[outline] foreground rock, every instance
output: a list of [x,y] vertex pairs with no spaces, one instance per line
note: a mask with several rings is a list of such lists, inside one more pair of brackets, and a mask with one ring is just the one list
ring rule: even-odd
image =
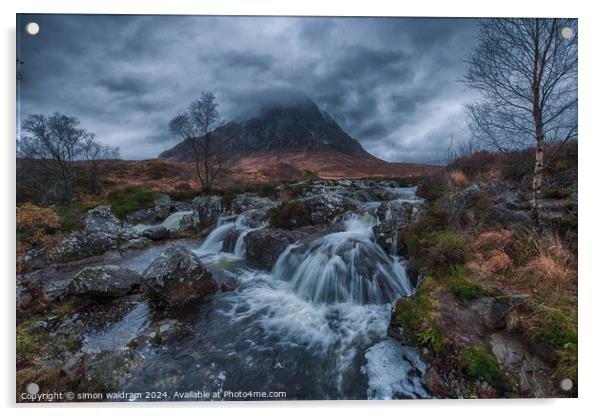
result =
[[114,265],[106,265],[108,266],[87,267],[77,274],[67,287],[67,295],[86,297],[92,299],[115,298],[139,291],[142,284],[141,276],[137,272]]
[[144,273],[143,280],[148,289],[151,298],[157,306],[164,306],[171,307],[181,305],[195,299],[202,299],[218,290],[218,286],[210,272],[206,270],[197,256],[186,248],[178,246],[173,246],[168,248],[155,260],[149,266]]

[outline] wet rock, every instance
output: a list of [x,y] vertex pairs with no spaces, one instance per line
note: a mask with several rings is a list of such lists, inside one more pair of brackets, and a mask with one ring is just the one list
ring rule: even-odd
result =
[[490,327],[498,329],[504,328],[506,325],[506,318],[511,311],[525,302],[529,297],[525,295],[511,295],[507,296],[487,297],[478,299],[474,302],[472,307],[483,319],[486,324]]
[[120,249],[125,250],[139,250],[144,249],[148,247],[152,244],[152,240],[148,238],[144,237],[138,237],[129,240],[120,246]]
[[223,198],[218,196],[198,196],[193,199],[192,204],[193,211],[195,212],[198,217],[201,227],[213,227],[216,225],[219,218],[224,213],[223,204]]
[[170,196],[165,194],[159,194],[155,199],[154,213],[157,220],[163,220],[168,217],[171,213],[173,206]]
[[551,369],[544,362],[534,355],[529,352],[523,345],[509,335],[502,333],[495,333],[491,335],[490,342],[492,351],[501,368],[512,375],[522,392],[527,392],[529,396],[538,398],[553,397],[557,396],[552,382],[553,376]]
[[244,212],[243,214],[247,225],[252,228],[257,228],[261,226],[268,221],[267,214],[267,209],[263,208],[259,209],[256,209],[249,211]]
[[114,298],[123,296],[138,291],[142,284],[141,277],[137,272],[117,266],[111,265],[105,265],[107,266],[87,267],[80,271],[72,281],[67,285],[67,294],[80,297],[84,297],[92,299]]
[[161,240],[169,238],[170,232],[166,227],[159,225],[155,226],[149,227],[142,231],[142,237],[144,237],[154,241]]
[[187,214],[182,216],[178,225],[176,231],[191,231],[195,230],[198,226],[199,222],[198,216],[194,214]]
[[139,210],[130,212],[126,215],[126,219],[127,223],[132,224],[153,224],[156,220],[156,214],[154,208],[148,208]]
[[326,194],[314,196],[303,200],[310,213],[310,222],[315,225],[320,224],[326,224],[336,219],[340,215],[344,214],[345,212],[357,209],[360,205],[358,201],[338,194],[330,194]]
[[150,264],[144,273],[143,279],[155,304],[159,306],[166,306],[171,307],[186,303],[194,299],[201,299],[215,292],[218,287],[210,272],[206,270],[197,256],[186,248],[178,246],[173,246],[168,248],[156,259]]
[[93,352],[84,354],[81,358],[81,367],[83,376],[86,380],[107,388],[115,388],[124,384],[132,371],[143,363],[144,359],[141,355],[130,349],[117,351]]
[[268,198],[260,197],[256,195],[252,194],[243,194],[238,196],[230,203],[230,211],[234,214],[240,214],[248,211],[260,209],[266,209],[275,206],[276,202]]
[[42,248],[35,248],[30,250],[23,256],[21,260],[22,272],[27,272],[40,269],[45,267],[49,264],[49,260],[46,251]]
[[223,243],[223,247],[222,250],[226,252],[233,253],[238,239],[242,232],[242,230],[235,228],[228,233],[224,239]]
[[299,242],[305,245],[333,230],[328,228],[322,228],[315,226],[307,226],[292,230],[287,230],[276,228],[270,228],[255,230],[248,233],[244,238],[247,264],[253,267],[265,270],[271,270],[281,253],[292,243]]
[[174,319],[165,319],[154,323],[150,326],[139,336],[130,341],[127,345],[131,348],[138,348],[146,346],[154,346],[154,347],[166,345],[183,337],[191,333],[193,331],[181,322]]
[[469,208],[474,207],[483,192],[487,190],[487,185],[481,182],[477,182],[469,186],[454,196],[452,203],[456,208],[461,209]]

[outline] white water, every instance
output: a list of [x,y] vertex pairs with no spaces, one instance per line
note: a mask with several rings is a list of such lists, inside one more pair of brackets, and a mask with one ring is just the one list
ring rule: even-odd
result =
[[412,286],[397,258],[391,257],[373,240],[372,227],[377,220],[369,214],[359,215],[353,214],[345,222],[343,231],[329,234],[314,241],[305,250],[298,244],[291,245],[278,259],[272,271],[273,277],[290,283],[291,290],[301,297],[317,303],[349,302],[359,304],[380,304],[392,302],[400,297],[409,295],[413,290]]
[[167,217],[164,221],[159,224],[148,225],[146,224],[138,224],[132,227],[132,229],[140,233],[149,228],[158,226],[162,226],[170,231],[174,232],[179,230],[181,221],[184,216],[193,214],[193,211],[179,211],[174,213]]
[[[387,255],[374,240],[371,227],[376,223],[375,217],[366,213],[349,215],[342,230],[322,237],[307,245],[296,243],[288,246],[278,259],[271,273],[265,273],[250,269],[244,265],[244,235],[251,231],[243,216],[220,218],[215,229],[195,251],[218,280],[224,276],[235,279],[235,290],[217,294],[209,307],[210,315],[200,320],[196,332],[183,344],[174,344],[151,361],[137,380],[146,389],[161,388],[161,384],[148,386],[149,380],[173,379],[174,386],[214,388],[212,378],[219,373],[222,387],[226,382],[233,389],[289,389],[294,398],[296,390],[304,398],[360,398],[383,399],[397,397],[428,397],[420,381],[425,369],[414,348],[405,347],[386,336],[393,301],[411,293],[413,289],[398,258]],[[233,254],[223,252],[224,239],[234,228],[240,231]],[[206,380],[203,371],[212,373]],[[183,356],[181,351],[193,351]]]

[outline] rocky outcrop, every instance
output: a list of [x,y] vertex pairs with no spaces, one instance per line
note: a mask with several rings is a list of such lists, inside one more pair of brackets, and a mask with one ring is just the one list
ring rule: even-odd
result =
[[87,267],[80,271],[71,282],[67,285],[67,294],[72,296],[83,297],[93,300],[100,299],[121,297],[140,290],[142,283],[141,277],[137,272],[114,265],[105,265],[107,266]]
[[218,285],[213,279],[211,273],[207,271],[197,256],[186,248],[178,246],[173,246],[168,248],[148,266],[143,275],[143,279],[153,303],[157,306],[164,306],[171,307],[181,305],[195,299],[202,299],[218,290]]
[[230,211],[234,214],[241,214],[248,211],[260,209],[266,209],[275,206],[276,202],[270,199],[251,194],[243,194],[237,196],[230,204]]
[[481,298],[475,301],[472,307],[481,317],[486,325],[495,329],[503,329],[506,325],[506,318],[511,311],[525,302],[529,298],[525,295],[515,295],[511,296],[507,296],[487,297]]
[[384,250],[390,254],[397,255],[405,254],[407,249],[401,236],[401,232],[412,218],[414,211],[414,207],[411,203],[392,201],[382,203],[378,208],[376,214],[379,221],[373,228],[373,233],[376,241]]
[[201,228],[205,228],[209,227],[211,228],[215,227],[220,216],[224,213],[223,198],[219,196],[196,196],[192,202],[192,209],[198,217]]

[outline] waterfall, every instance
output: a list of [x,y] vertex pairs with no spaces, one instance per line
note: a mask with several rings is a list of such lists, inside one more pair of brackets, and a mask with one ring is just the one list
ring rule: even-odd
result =
[[[246,223],[244,215],[238,215],[234,221],[232,216],[219,218],[216,228],[208,235],[198,251],[201,254],[218,253],[222,251],[224,239],[234,229],[242,230],[241,235],[237,240],[236,247],[244,253],[244,241],[240,242],[242,234],[251,230]],[[235,248],[235,254],[242,257],[242,255],[237,254]]]
[[360,304],[381,304],[391,302],[412,292],[412,286],[397,258],[391,257],[373,240],[372,227],[376,222],[376,218],[368,214],[361,215],[353,214],[345,222],[343,231],[332,233],[313,241],[308,247],[296,244],[291,245],[281,254],[272,271],[272,277],[289,282],[293,291],[302,297],[317,303],[333,303],[348,302]]

